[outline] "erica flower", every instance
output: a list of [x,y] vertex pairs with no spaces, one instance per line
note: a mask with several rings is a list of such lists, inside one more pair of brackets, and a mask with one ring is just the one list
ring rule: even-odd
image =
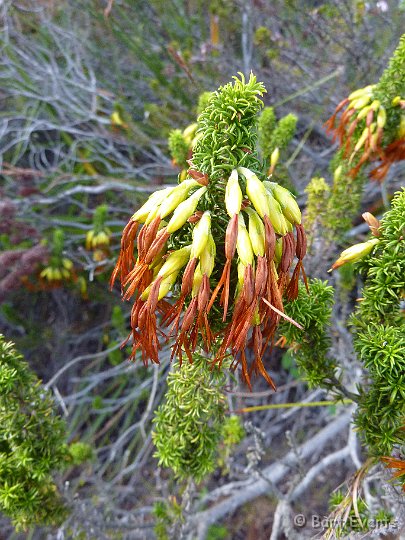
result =
[[[373,94],[377,85],[370,85],[353,92],[337,106],[334,114],[325,124],[326,129],[333,133],[339,144],[344,150],[344,154],[350,164],[354,163],[349,174],[353,177],[357,175],[361,167],[368,161],[381,160],[381,165],[372,171],[371,177],[382,182],[389,168],[393,162],[404,158],[403,138],[399,131],[397,139],[385,148],[383,144],[384,130],[387,120],[387,111],[378,99],[374,99]],[[402,100],[399,96],[391,102],[393,107],[401,107]],[[337,114],[342,112],[338,121]]]
[[[252,123],[252,108],[260,107],[256,96],[259,86],[252,76],[248,84],[237,80],[234,86],[228,85],[213,97],[199,119],[199,136],[186,178],[176,186],[164,188],[152,194],[148,200],[132,217],[123,232],[119,257],[111,278],[111,287],[119,277],[124,300],[133,300],[131,315],[132,359],[139,349],[144,362],[152,361],[159,364],[160,340],[167,339],[174,342],[172,356],[177,355],[181,361],[184,353],[191,362],[198,347],[212,353],[213,364],[222,364],[225,357],[232,356],[234,368],[241,363],[243,377],[249,386],[252,374],[259,373],[275,387],[263,364],[263,353],[272,341],[283,311],[283,293],[289,299],[297,298],[299,273],[304,274],[302,263],[306,248],[305,233],[301,223],[301,213],[292,194],[277,184],[265,181],[253,168],[241,165],[249,154],[250,141],[240,138],[239,147],[222,145],[210,160],[204,157],[211,131],[205,130],[204,117],[218,129],[218,122],[210,111],[229,92],[227,113],[237,130],[246,113],[246,122]],[[253,350],[253,361],[249,363],[248,347]],[[236,167],[228,165],[236,161]],[[215,159],[221,160],[216,167]]]

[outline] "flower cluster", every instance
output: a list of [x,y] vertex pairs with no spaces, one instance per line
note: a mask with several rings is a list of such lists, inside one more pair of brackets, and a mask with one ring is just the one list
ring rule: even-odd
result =
[[63,256],[64,242],[64,234],[61,229],[57,229],[54,231],[51,248],[51,255],[47,265],[40,271],[39,278],[41,288],[46,290],[60,287],[64,283],[74,281],[76,281],[77,278],[73,263],[71,260]]
[[[306,238],[298,205],[289,191],[276,183],[260,179],[260,174],[247,167],[238,165],[249,153],[240,140],[241,148],[227,160],[227,148],[222,149],[225,157],[221,170],[213,159],[212,175],[209,168],[197,167],[198,159],[212,134],[200,123],[202,133],[186,179],[174,187],[166,187],[152,194],[148,200],[132,217],[123,232],[119,257],[111,278],[111,285],[120,277],[124,300],[134,299],[131,318],[133,345],[131,358],[140,350],[145,364],[150,360],[158,364],[159,340],[156,313],[162,314],[161,326],[167,328],[166,337],[174,339],[173,353],[182,361],[183,350],[191,362],[196,348],[202,346],[207,352],[215,350],[214,364],[220,365],[229,354],[234,360],[233,367],[241,364],[243,377],[249,386],[251,373],[260,373],[274,388],[274,383],[265,370],[262,359],[266,347],[272,340],[280,318],[284,317],[283,294],[289,299],[296,299],[300,274],[305,275],[302,263],[306,250]],[[238,111],[238,102],[228,103],[237,126],[252,103],[241,97],[242,108]],[[252,77],[247,85],[237,79],[234,87],[228,85],[222,91],[248,88],[247,97],[257,99],[252,90],[256,80]],[[249,368],[246,353],[248,345],[253,348],[254,360]],[[171,290],[175,303],[169,303],[165,298]],[[221,96],[216,92],[207,109]],[[222,136],[233,129],[226,123]],[[291,275],[294,257],[298,260]]]
[[[405,36],[404,34],[387,68],[378,83],[361,88],[353,92],[345,99],[339,103],[334,113],[325,125],[328,131],[333,132],[343,152],[343,157],[347,159],[350,167],[350,176],[354,179],[365,164],[372,161],[380,161],[379,165],[371,171],[370,175],[374,180],[383,181],[393,163],[405,159],[405,98],[403,94],[405,81],[404,75],[405,55]],[[342,113],[337,123],[337,115]]]
[[[92,251],[93,255],[93,260],[98,263],[102,263],[105,259],[107,259],[110,253],[110,249],[109,247],[110,243],[111,231],[105,224],[106,219],[107,217],[108,209],[106,205],[99,205],[94,212],[92,228],[86,234],[85,246],[88,251]],[[102,264],[98,268],[98,272],[103,271],[103,266]]]

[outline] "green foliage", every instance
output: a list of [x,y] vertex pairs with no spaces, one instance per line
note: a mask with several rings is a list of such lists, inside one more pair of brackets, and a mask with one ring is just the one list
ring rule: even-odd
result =
[[313,177],[305,189],[308,197],[305,215],[305,226],[308,231],[314,231],[315,227],[323,225],[326,219],[326,211],[328,199],[330,195],[330,189],[324,178],[320,177]]
[[274,130],[276,126],[276,116],[273,107],[265,107],[259,117],[258,124],[258,142],[260,150],[263,156],[268,158],[271,154],[272,150],[272,138]]
[[295,359],[298,367],[311,387],[320,386],[328,388],[333,388],[336,381],[334,376],[335,368],[334,362],[328,355],[330,340],[328,333],[333,302],[334,289],[326,283],[318,279],[314,279],[309,281],[309,295],[304,285],[300,284],[298,297],[295,301],[285,304],[286,314],[304,327],[303,331],[286,321],[281,322],[279,331],[284,336],[291,347],[290,352]]
[[256,134],[253,128],[256,124],[256,116],[263,104],[260,98],[265,91],[263,84],[256,81],[256,77],[251,74],[247,83],[241,73],[240,78],[234,77],[234,83],[228,83],[212,94],[207,106],[198,118],[198,128],[197,133],[202,132],[204,136],[198,141],[193,154],[193,165],[199,171],[208,175],[211,183],[217,181],[226,173],[239,166],[243,166],[255,170],[260,169],[256,151]]
[[245,436],[245,433],[240,416],[233,415],[226,418],[223,424],[221,437],[222,441],[225,446],[230,446],[238,444]]
[[51,397],[28,367],[22,356],[14,348],[13,343],[5,341],[4,337],[0,335],[0,509],[10,518],[17,529],[24,529],[33,524],[57,524],[63,520],[67,512],[51,474],[67,464],[69,453],[65,440],[66,426],[60,417],[55,414]]
[[189,146],[184,138],[182,133],[180,129],[175,129],[170,132],[168,142],[169,150],[173,160],[179,167],[183,168],[187,168],[187,161],[189,150]]
[[72,460],[72,465],[80,465],[85,462],[90,461],[94,459],[94,452],[92,447],[90,444],[83,442],[80,441],[69,444],[69,453]]
[[[331,240],[339,240],[351,228],[354,216],[358,213],[359,208],[364,185],[367,179],[365,174],[362,170],[353,178],[349,173],[351,166],[348,161],[344,156],[344,152],[342,148],[335,155],[330,164],[330,169],[334,176],[332,187],[326,210],[327,220],[325,220],[325,227]],[[334,174],[337,169],[339,174]]]
[[156,455],[160,464],[172,468],[177,477],[181,479],[192,477],[195,481],[199,482],[209,473],[213,471],[216,465],[215,459],[217,446],[223,429],[225,404],[221,389],[224,384],[224,374],[218,369],[212,370],[208,359],[201,355],[194,354],[192,364],[187,362],[180,367],[177,363],[173,364],[173,368],[168,377],[167,382],[168,386],[165,403],[158,408],[155,414],[153,440],[156,447]]
[[265,158],[268,158],[277,147],[280,151],[287,148],[295,134],[297,121],[297,117],[291,113],[283,117],[277,122],[275,113],[273,107],[266,107],[260,116],[258,122],[258,141],[261,152]]
[[153,509],[153,513],[156,520],[154,530],[157,540],[170,540],[170,529],[175,523],[184,521],[181,505],[178,504],[175,497],[170,497],[168,500],[155,502]]
[[290,113],[280,119],[275,128],[271,138],[270,153],[276,148],[283,150],[288,146],[295,134],[297,121],[298,119],[296,115]]
[[227,538],[229,538],[229,532],[226,526],[214,524],[210,526],[207,532],[206,539],[207,540],[223,540]]
[[354,340],[355,349],[370,374],[371,380],[370,384],[362,388],[356,422],[372,452],[377,455],[390,454],[394,445],[401,445],[404,441],[404,433],[402,429],[405,417],[405,323],[401,304],[403,300],[405,288],[405,189],[396,194],[392,202],[392,208],[384,216],[381,223],[379,242],[374,251],[362,265],[365,281],[362,300],[359,304],[351,320],[355,331]]
[[212,92],[206,91],[201,93],[198,99],[197,112],[198,115],[201,114],[208,105],[209,101],[213,95]]

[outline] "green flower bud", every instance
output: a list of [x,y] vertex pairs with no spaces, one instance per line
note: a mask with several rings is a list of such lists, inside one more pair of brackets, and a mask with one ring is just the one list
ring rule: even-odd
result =
[[241,207],[243,195],[241,189],[239,185],[238,178],[238,173],[236,169],[234,169],[231,174],[229,178],[226,186],[225,195],[225,204],[228,215],[231,217],[236,214],[239,214]]
[[[195,211],[199,201],[203,194],[207,191],[207,187],[202,187],[195,192],[187,199],[180,203],[174,211],[173,215],[169,222],[167,226],[167,232],[172,233],[181,228],[185,224],[187,220]],[[162,211],[161,213],[160,213],[162,218]]]

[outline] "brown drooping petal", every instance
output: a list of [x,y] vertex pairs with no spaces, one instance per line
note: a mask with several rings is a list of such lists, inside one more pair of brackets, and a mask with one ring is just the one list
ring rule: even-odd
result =
[[178,333],[179,325],[186,297],[192,292],[193,278],[198,258],[191,258],[189,261],[184,271],[180,295],[178,299],[170,308],[162,320],[162,324],[166,326],[170,326],[169,335],[174,335]]
[[120,275],[121,285],[132,268],[135,261],[134,252],[134,245],[137,232],[139,225],[137,221],[130,220],[124,229],[121,240],[121,247],[118,259],[111,276],[110,281],[110,287],[112,288],[119,273]]
[[225,241],[225,252],[226,262],[220,279],[212,294],[207,310],[209,312],[217,296],[222,287],[223,289],[221,296],[220,303],[223,307],[224,312],[223,315],[223,321],[226,320],[229,302],[229,297],[230,277],[231,265],[235,252],[238,233],[238,216],[236,213],[229,222],[226,230]]

